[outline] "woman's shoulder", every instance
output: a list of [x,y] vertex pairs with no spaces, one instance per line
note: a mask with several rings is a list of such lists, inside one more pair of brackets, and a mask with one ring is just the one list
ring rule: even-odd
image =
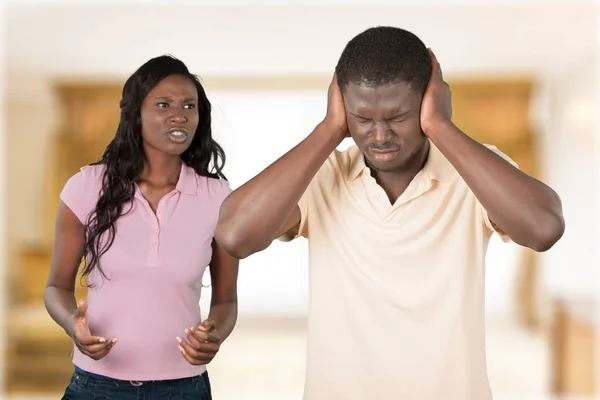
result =
[[230,185],[228,181],[226,179],[218,177],[205,177],[207,180],[209,186],[215,188],[222,190],[229,189]]
[[214,176],[206,176],[197,174],[196,177],[198,183],[198,187],[200,191],[204,191],[211,197],[216,197],[220,200],[224,200],[232,191],[229,183],[226,179],[220,177]]
[[79,179],[89,181],[101,181],[103,177],[106,166],[105,164],[91,164],[80,167],[79,171],[74,174],[71,178],[77,177]]
[[60,195],[60,199],[72,210],[82,223],[86,223],[88,215],[94,208],[99,197],[102,184],[103,175],[105,167],[104,165],[90,165],[80,168],[80,171],[71,176],[66,183]]
[[101,186],[102,181],[105,169],[105,165],[101,164],[94,164],[92,165],[88,165],[81,167],[79,171],[71,176],[66,185],[82,189],[91,188]]

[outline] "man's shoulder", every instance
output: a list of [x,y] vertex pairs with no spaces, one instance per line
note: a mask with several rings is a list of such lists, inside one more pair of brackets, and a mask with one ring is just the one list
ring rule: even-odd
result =
[[490,144],[484,144],[486,143],[482,144],[491,151],[502,158],[509,163],[517,168],[518,168],[518,164],[509,156],[498,148],[497,146]]

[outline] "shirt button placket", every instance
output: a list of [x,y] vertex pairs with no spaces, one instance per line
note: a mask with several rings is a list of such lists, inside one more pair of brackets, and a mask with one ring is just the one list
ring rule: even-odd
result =
[[154,222],[154,228],[151,233],[151,242],[149,258],[149,265],[156,265],[158,261],[159,242],[159,238],[161,229],[161,210],[165,200],[161,200],[158,205],[156,215]]
[[150,247],[148,257],[148,261],[150,266],[154,266],[157,262],[158,250],[159,237],[160,233],[160,228],[158,222],[154,221],[155,224],[154,229],[152,229],[150,241]]

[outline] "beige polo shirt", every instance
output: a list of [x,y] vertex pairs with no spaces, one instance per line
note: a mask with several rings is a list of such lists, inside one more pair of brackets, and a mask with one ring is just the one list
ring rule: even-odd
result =
[[[427,162],[395,204],[391,205],[384,191],[371,176],[360,151],[355,145],[343,152],[335,151],[318,172],[300,201],[301,223],[281,238],[285,242],[301,236],[309,239],[309,311],[305,400],[487,400],[491,398],[486,368],[484,331],[484,268],[487,245],[494,229],[485,210],[448,160],[432,143]],[[489,147],[515,165],[513,161],[493,147]]]

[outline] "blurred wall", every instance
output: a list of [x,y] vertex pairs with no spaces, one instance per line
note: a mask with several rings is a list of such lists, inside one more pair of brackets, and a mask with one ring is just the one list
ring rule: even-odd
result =
[[538,110],[533,120],[543,133],[539,141],[542,166],[546,180],[562,197],[564,213],[567,225],[564,237],[552,250],[542,255],[544,273],[542,282],[549,292],[573,299],[594,295],[597,291],[597,274],[598,258],[594,251],[598,246],[599,235],[596,222],[599,210],[597,192],[594,188],[598,181],[597,165],[598,155],[595,148],[599,128],[597,115],[600,103],[596,82],[600,79],[598,55],[590,50],[584,57],[566,60],[565,64],[550,78],[542,82],[535,102]]
[[[274,76],[330,76],[345,42],[362,30],[375,25],[394,25],[414,31],[435,50],[446,77],[465,77],[534,76],[540,88],[536,101],[537,113],[533,118],[539,129],[539,149],[543,159],[542,178],[551,184],[563,197],[568,227],[564,240],[543,257],[543,280],[554,293],[593,293],[590,275],[594,256],[593,227],[587,208],[594,204],[587,181],[572,178],[591,173],[592,153],[583,133],[573,125],[589,107],[583,106],[583,113],[572,109],[593,99],[584,78],[597,72],[588,57],[594,38],[597,20],[591,5],[517,5],[501,6],[485,4],[464,6],[426,5],[387,6],[383,5],[338,7],[312,6],[283,8],[250,6],[222,7],[173,2],[144,4],[34,4],[12,2],[6,9],[7,39],[7,168],[8,239],[11,250],[17,244],[41,239],[43,173],[49,139],[56,133],[60,110],[50,86],[57,79],[97,79],[122,80],[149,58],[164,53],[170,53],[184,60],[192,70],[205,77]],[[240,288],[257,297],[248,298],[255,312],[263,310],[286,312],[285,303],[265,304],[260,296],[274,286],[263,278]],[[505,275],[500,281],[490,281],[489,285],[501,287],[515,275]],[[9,269],[14,266],[14,258],[9,258]]]

